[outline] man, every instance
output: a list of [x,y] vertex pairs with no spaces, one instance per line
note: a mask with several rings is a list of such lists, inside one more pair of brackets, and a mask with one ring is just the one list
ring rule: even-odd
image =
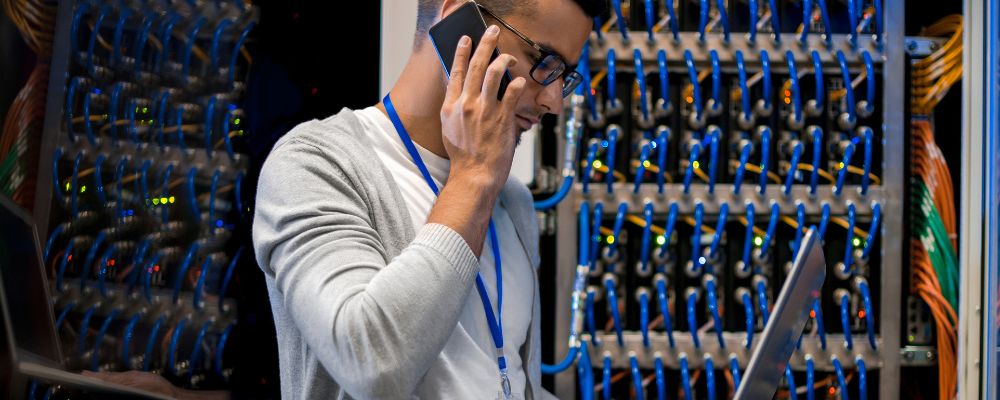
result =
[[[325,120],[302,123],[277,142],[263,167],[258,187],[253,237],[258,262],[265,273],[277,330],[282,392],[284,398],[538,398],[551,396],[540,387],[539,295],[535,271],[539,263],[537,224],[530,194],[523,184],[508,176],[519,133],[537,123],[543,114],[561,112],[564,93],[580,81],[572,70],[592,27],[592,17],[603,11],[604,0],[483,0],[480,5],[489,28],[476,49],[466,37],[460,41],[449,80],[427,32],[433,24],[465,4],[467,0],[420,0],[414,51],[398,81],[382,104],[361,110],[345,110]],[[506,69],[513,78],[502,100],[496,96],[502,74]],[[494,47],[503,54],[490,63]]]

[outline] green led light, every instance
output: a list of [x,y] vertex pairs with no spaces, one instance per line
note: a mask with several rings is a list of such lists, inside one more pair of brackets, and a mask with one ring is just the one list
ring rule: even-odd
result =
[[861,244],[861,239],[860,239],[856,237],[853,240],[853,244],[855,247],[859,247]]
[[645,161],[643,161],[643,166],[644,168],[648,168],[650,166],[650,162],[647,160]]
[[168,200],[166,197],[162,197],[161,196],[160,201],[162,204],[167,204]]
[[241,123],[241,119],[239,118],[237,118],[234,120],[234,124],[239,125]]
[[70,189],[70,183],[67,182],[65,186],[65,191],[69,191]]
[[696,169],[700,169],[700,162],[698,161],[694,161],[693,164],[693,168]]
[[598,169],[600,169],[603,165],[603,163],[599,160],[595,160],[593,163],[593,168]]
[[659,236],[658,236],[656,240],[657,244],[662,246],[663,245],[666,243],[666,239],[665,236],[661,235]]
[[755,236],[754,241],[755,246],[759,247],[762,246],[763,242],[763,238],[759,236]]
[[142,109],[142,113],[148,113],[148,107],[143,107]]
[[914,342],[916,338],[915,337],[914,335],[909,335],[908,337],[908,341],[910,342]]
[[157,205],[159,205],[160,201],[159,200],[161,199],[157,198],[153,198],[152,200],[152,204]]
[[82,185],[80,189],[80,193],[85,193],[86,189],[86,185]]
[[615,241],[614,237],[612,236],[608,236],[606,239],[607,244],[613,244]]
[[174,196],[170,196],[169,199],[169,203],[172,204],[175,202],[175,198]]

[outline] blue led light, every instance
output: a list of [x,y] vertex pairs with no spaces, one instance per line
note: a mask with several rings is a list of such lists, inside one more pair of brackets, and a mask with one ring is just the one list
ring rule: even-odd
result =
[[216,226],[218,227],[222,227],[223,225],[223,221],[220,219],[216,221]]

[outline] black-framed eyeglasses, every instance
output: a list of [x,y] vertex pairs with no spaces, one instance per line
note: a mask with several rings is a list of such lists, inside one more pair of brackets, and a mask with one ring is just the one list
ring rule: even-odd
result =
[[583,80],[582,75],[576,71],[576,67],[568,64],[565,59],[555,52],[540,45],[517,30],[482,4],[476,3],[478,7],[541,54],[532,67],[529,74],[534,81],[543,86],[547,86],[559,79],[563,79],[562,97],[567,97]]

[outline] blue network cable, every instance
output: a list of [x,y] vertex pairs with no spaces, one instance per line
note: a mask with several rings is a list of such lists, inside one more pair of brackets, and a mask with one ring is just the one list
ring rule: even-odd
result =
[[119,109],[119,101],[121,97],[121,94],[125,87],[125,82],[120,81],[113,85],[110,95],[110,103],[108,115],[109,120],[108,125],[110,128],[110,134],[116,138],[116,143],[120,136],[118,132],[117,122]]
[[192,213],[196,220],[202,221],[201,212],[198,206],[196,198],[196,192],[195,181],[198,171],[197,167],[191,167],[188,172],[187,177],[187,194],[188,200]]
[[810,131],[813,141],[812,148],[813,152],[812,163],[812,170],[810,176],[810,195],[815,196],[817,192],[819,172],[821,165],[823,145],[822,141],[823,135],[822,129],[817,126],[813,126]]
[[633,383],[637,399],[641,400],[644,398],[643,393],[644,393],[642,381],[642,378],[635,353],[631,351],[629,355],[630,361],[630,366],[631,374],[633,379]]
[[577,372],[579,387],[582,400],[589,400],[593,399],[594,392],[593,373],[593,369],[590,363],[590,358],[587,346],[584,342],[580,350],[581,355],[580,362],[577,363]]
[[866,72],[866,100],[859,103],[863,116],[867,116],[874,112],[875,96],[875,78],[873,62],[871,55],[867,50],[863,50],[862,55]]
[[706,386],[707,396],[707,400],[715,400],[716,398],[715,371],[714,362],[710,353],[705,353],[704,357],[705,367]]
[[666,279],[663,275],[657,274],[655,281],[657,292],[657,298],[664,326],[667,336],[669,345],[672,349],[676,347],[676,345],[673,333],[672,321],[672,317],[669,312],[668,296],[667,292]]
[[856,209],[853,203],[848,203],[848,218],[847,239],[845,249],[843,268],[842,272],[846,275],[851,273],[853,262],[854,235],[854,231],[856,220]]
[[810,0],[802,0],[802,30],[800,34],[799,41],[803,45],[807,44],[808,35],[810,31],[811,21],[811,16],[813,9],[812,4]]
[[789,398],[791,400],[797,400],[797,394],[796,385],[794,380],[794,376],[789,366],[786,363],[785,371],[784,371],[786,382],[788,386]]
[[153,358],[153,351],[154,351],[158,333],[167,316],[161,315],[154,323],[150,331],[147,341],[143,358],[143,364],[142,371],[149,371],[151,366],[151,362]]
[[623,15],[621,0],[612,0],[615,14],[616,14],[617,20],[616,24],[625,42],[629,42],[629,37],[628,33],[629,29]]
[[90,38],[88,43],[87,56],[87,70],[90,75],[96,77],[96,67],[94,61],[94,53],[97,37],[103,24],[103,21],[112,10],[111,4],[106,4],[100,8],[95,20],[94,27],[91,32]]
[[684,194],[689,194],[694,173],[695,165],[698,161],[701,150],[701,145],[699,141],[691,144],[689,151],[689,159],[688,165],[686,168],[684,179]]
[[195,289],[193,295],[193,308],[199,311],[202,307],[201,300],[201,296],[204,289],[204,285],[206,280],[206,276],[209,274],[212,264],[212,257],[206,257],[199,274]]
[[811,110],[817,115],[821,113],[824,107],[824,79],[822,69],[822,62],[818,51],[814,50],[811,53],[811,57],[813,65],[813,72],[815,83],[815,94],[810,106]]
[[851,165],[851,161],[856,147],[855,138],[848,142],[847,146],[845,147],[843,157],[834,190],[834,196],[840,196],[847,176],[849,166]]
[[611,242],[607,248],[607,257],[612,258],[616,255],[618,246],[620,241],[620,233],[624,223],[628,210],[628,203],[623,201],[619,205],[616,215],[613,229],[613,233]]
[[[143,62],[143,53],[147,43],[148,34],[153,24],[159,15],[150,9],[144,16],[137,34],[136,35],[136,40],[133,44],[134,48],[133,50],[134,66],[133,74],[137,76],[140,74],[142,65],[146,63]],[[163,47],[165,52],[167,51],[167,46],[169,43],[165,42]]]
[[234,183],[234,201],[235,205],[239,212],[240,217],[242,218],[245,211],[250,212],[249,207],[245,210],[242,205],[242,197],[241,192],[242,181],[244,177],[244,173],[242,171],[238,171]]
[[719,307],[717,297],[715,279],[712,275],[706,275],[706,279],[704,281],[708,306],[710,312],[713,318],[714,329],[721,349],[725,349],[726,347],[723,335],[723,323],[719,311]]
[[82,357],[85,351],[86,343],[86,339],[88,336],[87,332],[89,332],[90,321],[94,314],[97,308],[97,304],[90,306],[85,312],[82,318],[80,326],[77,332],[77,356]]
[[858,17],[857,10],[855,2],[859,0],[847,0],[847,4],[849,20],[849,28],[848,32],[849,40],[852,50],[856,50],[858,46]]
[[149,190],[149,185],[148,174],[149,170],[152,166],[152,161],[148,159],[143,162],[140,168],[140,178],[139,182],[141,186],[141,192],[144,200],[149,201],[152,197]]
[[789,71],[789,78],[791,85],[793,120],[789,123],[793,122],[796,124],[803,122],[801,95],[801,89],[799,83],[797,71],[794,58],[794,54],[790,49],[786,54],[787,63]]
[[691,261],[695,271],[699,271],[701,266],[705,263],[701,262],[702,255],[701,242],[703,231],[703,221],[704,207],[703,203],[699,202],[695,204],[694,217],[695,221],[694,232],[691,239],[692,247],[692,257]]
[[642,146],[640,153],[639,161],[639,165],[636,169],[636,173],[634,180],[633,194],[638,194],[644,177],[646,168],[645,165],[648,161],[652,147],[654,142],[648,142]]
[[825,44],[827,48],[831,48],[833,35],[831,27],[832,27],[828,11],[825,0],[817,0],[818,7],[820,8],[820,12],[821,16],[824,26],[824,38]]
[[580,313],[579,295],[585,291],[586,269],[590,263],[590,252],[588,244],[590,240],[590,234],[589,230],[590,224],[589,218],[590,214],[589,203],[583,202],[578,213],[579,223],[578,265],[574,283],[571,312],[575,321],[571,325],[569,336],[570,343],[567,355],[559,363],[552,365],[541,363],[541,370],[543,374],[553,374],[561,372],[569,368],[575,360],[580,346],[577,341],[576,322],[582,317]]
[[778,18],[778,8],[775,0],[769,0],[769,7],[771,15],[770,20],[774,37],[775,44],[781,44],[781,31],[780,24]]
[[206,21],[206,17],[202,16],[197,19],[192,26],[191,29],[187,35],[187,39],[185,42],[182,65],[181,75],[186,78],[189,74],[190,62],[192,51],[200,30]]
[[[875,10],[876,32],[875,31],[876,38],[876,42],[881,49],[883,38],[883,15],[882,4],[881,0],[873,0]],[[843,400],[847,400],[846,398]]]
[[771,205],[770,218],[766,232],[761,245],[761,254],[765,254],[769,251],[771,243],[775,235],[780,209],[777,203],[772,203]]
[[714,115],[721,111],[722,102],[721,99],[721,69],[718,55],[716,50],[712,49],[709,53],[711,66],[711,78],[712,78],[710,111]]
[[157,135],[158,144],[160,148],[161,152],[165,151],[165,143],[164,138],[168,104],[168,101],[170,94],[169,90],[165,90],[161,92],[159,99],[159,105],[157,108],[157,117],[156,122],[158,130]]
[[802,244],[803,234],[806,229],[805,220],[806,212],[804,203],[797,203],[796,212],[796,221],[797,225],[796,229],[795,238],[792,247],[793,252],[792,257],[793,261],[797,258],[798,252]]
[[692,337],[692,341],[696,349],[700,349],[700,341],[698,335],[698,331],[696,309],[696,304],[698,297],[698,293],[696,289],[692,287],[689,287],[686,303],[687,319],[689,332]]
[[612,362],[611,357],[609,353],[605,352],[603,360],[602,383],[602,394],[604,400],[611,400],[611,388]]
[[[174,168],[174,164],[169,164],[165,169],[161,177],[161,190],[163,198],[167,198],[169,195],[169,180]],[[169,220],[169,207],[165,204],[161,202],[161,219],[163,224],[167,224]]]
[[218,292],[218,307],[220,312],[225,312],[225,297],[229,283],[231,279],[237,263],[245,248],[242,245],[236,252],[232,258],[232,259],[227,267],[226,272],[221,282]]
[[763,110],[765,115],[770,115],[772,98],[772,94],[771,73],[769,56],[767,50],[761,50],[760,52],[762,81],[762,88],[763,92],[761,100],[763,103]]
[[861,195],[867,195],[870,182],[871,170],[873,162],[873,148],[874,142],[873,135],[873,131],[870,127],[864,126],[859,129],[864,138],[863,172],[861,179]]
[[681,376],[681,382],[685,399],[694,399],[691,385],[691,381],[689,369],[688,361],[686,353],[681,352],[679,356],[679,360]]
[[722,236],[725,231],[725,226],[727,222],[729,209],[728,203],[722,203],[720,206],[720,210],[717,223],[710,247],[708,261],[715,260],[718,254],[718,250],[720,245]]
[[748,0],[749,12],[749,30],[747,38],[749,43],[752,45],[756,44],[757,25],[759,16],[758,14],[759,12],[758,0]]
[[57,331],[60,327],[65,319],[68,315],[70,311],[74,309],[77,304],[73,302],[68,302],[70,303],[66,304],[60,312],[58,316],[55,320],[54,326]]
[[673,39],[676,43],[680,41],[679,34],[678,20],[677,18],[673,0],[665,0],[665,8],[667,9],[669,17],[669,25],[672,32]]
[[862,400],[867,400],[867,370],[865,362],[862,356],[857,354],[855,361],[858,373],[859,393],[859,398]]
[[616,151],[619,131],[616,125],[612,125],[609,129],[607,135],[607,139],[608,145],[606,155],[606,164],[608,171],[605,176],[606,186],[607,184],[607,193],[610,194],[614,192],[614,179]]
[[806,390],[807,400],[815,400],[815,392],[814,388],[815,380],[815,369],[813,357],[810,353],[805,356],[806,370]]
[[[217,97],[213,95],[209,97],[206,107],[204,123],[204,148],[209,159],[212,159],[213,148],[212,144],[214,124],[214,115],[217,101]],[[222,132],[222,136],[228,136],[228,132]]]
[[[104,337],[112,321],[116,318],[120,311],[119,309],[112,309],[110,313],[105,318],[95,337],[94,346],[91,355],[90,371],[97,371],[100,358],[100,347],[104,340]],[[80,334],[85,336],[85,331],[81,331]]]
[[131,355],[130,356],[131,348],[131,342],[134,337],[134,333],[135,327],[143,315],[141,311],[135,313],[129,320],[122,333],[122,362],[127,368],[131,369],[132,366],[130,361]]
[[78,50],[79,41],[77,37],[79,30],[80,23],[83,17],[89,10],[91,4],[84,2],[78,4],[71,21],[70,36],[70,53],[74,58],[78,56],[77,52]]
[[599,142],[595,140],[592,140],[588,148],[585,165],[584,166],[582,175],[580,179],[582,186],[582,193],[588,193],[590,180],[591,178],[593,165],[595,161],[597,152],[599,146]]
[[753,303],[749,291],[744,291],[741,296],[741,300],[744,306],[746,329],[747,334],[746,339],[745,346],[747,350],[751,350],[755,328],[755,317]]
[[853,127],[856,121],[856,117],[855,110],[856,106],[850,74],[845,55],[841,50],[837,50],[837,59],[841,70],[842,78],[844,81],[844,88],[846,91],[845,100],[846,98],[846,104],[845,108],[848,116],[846,121],[841,119],[841,128],[846,129]]
[[594,312],[594,302],[596,294],[592,287],[588,287],[586,299],[585,312],[586,317],[585,320],[586,329],[590,335],[593,343],[595,347],[599,345],[599,342],[597,336]]
[[215,202],[218,183],[221,173],[217,168],[213,173],[211,182],[210,187],[209,195],[208,214],[208,218],[209,224],[214,224],[217,226],[219,226],[215,218]]
[[58,292],[62,293],[65,289],[63,285],[63,278],[65,274],[65,270],[68,262],[72,257],[73,253],[73,240],[70,240],[67,245],[65,249],[62,257],[60,257],[60,262],[59,266],[57,270],[56,279],[56,288]]
[[874,316],[870,291],[867,281],[860,277],[857,281],[858,288],[862,296],[864,309],[865,313],[866,329],[869,342],[873,350],[877,350],[877,344],[875,334],[875,329]]
[[709,12],[710,5],[708,0],[699,0],[700,6],[698,32],[699,30],[699,41],[703,43],[705,42],[706,27],[708,22]]
[[836,355],[831,356],[831,361],[835,369],[841,397],[842,400],[849,400],[848,389],[845,376],[842,365],[840,361]]
[[817,330],[819,335],[821,345],[821,349],[826,350],[827,344],[825,329],[825,324],[823,319],[822,312],[818,299],[813,302],[812,308],[815,316],[814,320],[817,326]]
[[129,273],[127,285],[127,291],[130,295],[140,275],[143,275],[146,252],[149,250],[151,243],[150,239],[143,239],[136,248],[131,261],[132,266],[132,271]]
[[716,182],[719,159],[719,146],[721,131],[717,126],[714,125],[709,127],[708,136],[710,143],[709,147],[710,151],[709,176],[708,189],[709,194],[714,194],[715,182]]
[[158,250],[142,267],[143,291],[145,297],[147,301],[147,303],[152,304],[153,300],[152,299],[151,284],[152,276],[157,269],[159,260],[164,254]]
[[620,106],[619,101],[616,95],[617,86],[616,83],[616,54],[613,48],[610,48],[607,53],[607,58],[606,62],[607,68],[607,82],[606,86],[607,96],[606,100],[608,103],[605,108],[607,113],[608,112],[613,109],[618,109]]
[[608,307],[613,319],[613,323],[619,346],[624,348],[624,343],[622,329],[623,329],[618,307],[618,301],[615,286],[615,280],[614,275],[609,273],[604,275],[604,282],[607,293]]
[[65,197],[62,192],[62,188],[60,184],[60,180],[58,174],[58,163],[62,156],[62,148],[57,148],[54,152],[52,159],[51,172],[52,184],[54,196],[60,204],[65,202]]
[[658,193],[662,194],[664,190],[665,178],[667,171],[667,166],[666,166],[669,147],[669,139],[671,134],[670,129],[662,125],[658,130],[658,133],[656,138],[658,163],[659,172],[657,174]]
[[659,253],[658,255],[661,259],[666,257],[676,223],[678,214],[678,207],[677,203],[671,203],[668,213],[665,229],[664,238],[665,238],[664,242],[660,247]]
[[103,173],[102,169],[106,156],[103,154],[99,154],[96,159],[94,163],[94,168],[95,192],[102,207],[107,200],[103,182]]
[[648,42],[655,42],[654,33],[654,4],[653,0],[644,0],[644,4],[645,18],[648,37]]
[[[696,117],[699,121],[702,120],[704,103],[702,101],[702,96],[699,82],[698,81],[698,73],[694,61],[693,56],[690,50],[685,50],[684,56],[686,65],[688,70],[689,79],[693,87],[692,93]],[[707,0],[702,0],[703,2],[707,2]],[[610,70],[609,72],[609,78],[610,76]]]
[[599,260],[600,256],[598,252],[601,240],[600,231],[603,214],[603,203],[599,202],[595,202],[592,221],[593,225],[590,231],[592,238],[589,246],[590,250],[590,272],[592,273],[596,272],[597,262]]
[[840,309],[841,321],[844,333],[844,339],[848,350],[852,350],[853,348],[852,332],[850,324],[849,298],[846,292],[843,292],[840,299]]
[[186,153],[187,149],[184,137],[183,124],[184,120],[183,111],[183,107],[179,105],[175,106],[174,121],[176,132],[177,143],[180,148],[182,152]]
[[171,41],[175,25],[180,21],[181,17],[179,14],[173,12],[169,12],[167,21],[161,25],[162,51],[158,52],[154,61],[155,71],[160,72],[162,71],[163,66],[169,58],[169,54],[171,47]]
[[753,143],[749,141],[745,141],[741,149],[739,160],[739,165],[736,171],[734,179],[734,191],[737,195],[741,193],[741,188],[746,169],[746,165],[752,152]]
[[667,395],[666,385],[665,378],[664,365],[661,354],[657,351],[654,355],[654,364],[655,376],[657,388],[657,396],[658,400],[665,400]]
[[669,79],[666,54],[665,50],[660,49],[657,54],[659,83],[660,85],[661,108],[665,113],[671,110],[669,83]]
[[180,337],[184,330],[188,321],[187,317],[179,320],[177,324],[173,330],[169,344],[167,358],[167,370],[173,375],[178,375],[177,366],[177,359],[176,354],[180,341]]
[[731,353],[730,356],[730,371],[733,378],[733,384],[734,392],[739,388],[741,379],[739,367],[739,363],[736,355]]
[[879,231],[879,227],[881,219],[881,207],[879,203],[874,203],[872,214],[873,215],[867,238],[864,244],[862,255],[862,260],[868,260],[875,240]]
[[215,28],[210,49],[210,56],[211,70],[217,70],[218,64],[218,53],[221,36],[226,28],[234,23],[234,20],[230,18],[222,18]]
[[766,194],[768,165],[769,164],[770,152],[771,131],[769,127],[765,126],[760,128],[761,144],[761,156],[759,182],[759,193],[762,195]]
[[786,196],[790,196],[797,172],[798,166],[800,162],[804,147],[801,141],[795,141],[795,145],[793,148],[788,174],[786,175],[784,193]]
[[255,22],[249,22],[243,30],[233,48],[230,59],[228,78],[229,86],[232,86],[235,78],[235,70],[237,57],[249,33],[255,25]]
[[644,207],[644,219],[645,225],[643,229],[640,258],[640,273],[647,277],[651,270],[649,267],[651,232],[653,224],[653,202],[647,202]]
[[717,9],[719,13],[720,21],[721,25],[723,26],[724,40],[726,43],[730,43],[730,26],[729,22],[726,8],[725,4],[725,0],[716,0]]
[[[742,112],[743,119],[741,122],[748,124],[751,124],[753,120],[753,116],[751,106],[751,97],[747,80],[744,58],[742,53],[740,50],[736,50],[735,57],[738,73]],[[756,1],[751,0],[752,4]]]
[[769,312],[768,301],[766,291],[766,284],[764,279],[757,279],[755,283],[758,297],[758,306],[761,312],[763,323],[766,325],[769,319]]
[[578,88],[579,91],[583,92],[588,109],[588,121],[599,121],[595,97],[592,88],[592,78],[590,73],[589,58],[589,51],[590,43],[588,39],[585,43],[578,66],[578,71],[582,77],[582,82]]
[[194,371],[198,365],[199,358],[203,340],[208,328],[214,323],[210,321],[204,323],[200,329],[193,344],[192,352],[189,358],[188,380],[190,381],[193,375]]
[[825,234],[829,224],[830,218],[830,207],[829,203],[824,202],[822,207],[820,224],[818,230],[820,241],[825,240]]
[[43,262],[47,263],[51,249],[56,238],[63,233],[65,229],[68,224],[65,223],[57,225],[49,235],[48,239],[47,239],[43,254]]
[[647,93],[646,78],[642,61],[642,52],[638,49],[633,49],[633,55],[635,72],[640,94],[640,108],[643,121],[651,121],[647,101]]

